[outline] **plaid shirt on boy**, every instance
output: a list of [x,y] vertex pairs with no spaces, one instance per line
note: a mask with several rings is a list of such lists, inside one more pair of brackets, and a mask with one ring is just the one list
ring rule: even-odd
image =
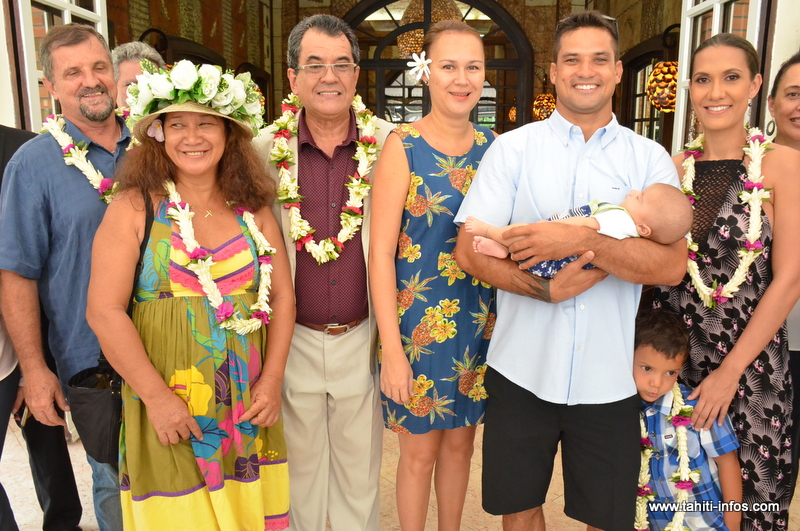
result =
[[[728,417],[720,428],[715,421],[711,429],[696,431],[691,427],[686,431],[690,470],[701,470],[700,481],[690,493],[687,506],[696,510],[686,512],[685,525],[693,530],[710,529],[727,531],[720,506],[722,497],[716,464],[712,459],[735,450],[740,446]],[[650,465],[651,480],[650,484],[656,499],[648,505],[648,510],[651,528],[662,529],[672,521],[674,510],[660,505],[674,502],[677,489],[669,479],[678,467],[678,456],[676,430],[667,420],[673,404],[673,395],[671,391],[652,403],[642,402],[642,411],[648,434],[656,450],[653,454]],[[684,400],[691,392],[691,388],[680,385]],[[686,401],[686,405],[694,406],[697,400]]]

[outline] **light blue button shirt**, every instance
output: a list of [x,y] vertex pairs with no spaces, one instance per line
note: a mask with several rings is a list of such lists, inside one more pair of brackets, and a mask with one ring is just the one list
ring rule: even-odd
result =
[[[547,120],[527,125],[498,137],[483,158],[476,176],[455,220],[459,225],[470,215],[497,226],[535,222],[598,198],[618,205],[632,189],[640,190],[654,183],[678,184],[677,172],[669,156],[660,145],[620,126],[615,117],[586,142],[580,128],[569,123],[557,111]],[[499,289],[496,325],[488,352],[488,363],[508,379],[548,402],[572,405],[610,403],[636,394],[632,371],[634,323],[642,287],[610,276],[579,296],[557,304],[546,303]]]
[[[100,349],[98,342],[85,317],[93,240],[107,206],[78,167],[65,165],[62,150],[49,133],[31,139],[16,152],[5,169],[2,192],[0,196],[0,270],[7,270],[37,281],[38,291],[44,311],[49,319],[49,345],[55,359],[62,384],[79,371],[96,365]],[[122,132],[113,152],[92,141],[75,125],[66,119],[65,132],[73,138],[74,143],[85,142],[88,150],[87,158],[104,177],[112,178],[117,167],[125,155],[130,139],[130,133],[121,118],[117,118]]]

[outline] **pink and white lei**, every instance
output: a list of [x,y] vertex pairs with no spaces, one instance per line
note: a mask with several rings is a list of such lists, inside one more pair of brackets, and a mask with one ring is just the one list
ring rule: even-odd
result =
[[293,177],[289,167],[297,163],[296,155],[289,147],[288,140],[297,134],[298,123],[297,114],[303,105],[295,94],[290,94],[282,102],[283,115],[266,128],[266,133],[274,135],[273,146],[270,152],[270,163],[275,164],[279,173],[278,200],[289,212],[289,234],[299,250],[304,249],[312,255],[320,265],[331,260],[336,260],[344,248],[344,243],[353,238],[363,223],[363,201],[369,195],[371,184],[367,176],[378,156],[379,150],[375,136],[377,118],[364,106],[360,96],[356,95],[351,105],[355,112],[359,138],[354,158],[358,161],[357,171],[345,185],[349,192],[349,197],[340,215],[341,228],[337,236],[315,242],[312,235],[315,231],[301,215],[301,204],[304,197],[300,195],[297,177]]
[[88,160],[88,149],[84,141],[76,143],[65,131],[66,122],[62,115],[49,115],[43,123],[42,133],[49,132],[62,149],[65,164],[74,166],[81,171],[99,194],[101,199],[107,203],[111,201],[116,191],[116,184],[113,179],[103,177],[102,173],[94,168],[92,162]]
[[189,205],[183,202],[172,180],[167,180],[164,185],[169,199],[167,214],[169,218],[176,222],[190,260],[186,267],[196,274],[204,294],[216,312],[216,319],[221,328],[231,330],[240,335],[248,334],[257,330],[263,325],[269,323],[272,313],[269,303],[269,294],[271,287],[272,260],[276,251],[268,242],[256,224],[253,212],[240,206],[234,209],[237,215],[242,217],[256,245],[260,277],[256,301],[250,308],[250,318],[243,318],[230,302],[225,301],[211,274],[210,268],[215,264],[213,255],[201,248],[194,235],[192,219],[194,215]]
[[[739,288],[746,278],[747,272],[757,256],[763,251],[760,240],[762,229],[761,213],[763,201],[770,199],[770,189],[763,188],[761,166],[765,153],[770,150],[769,145],[758,128],[751,128],[748,132],[747,145],[743,147],[744,154],[750,157],[744,191],[739,194],[741,203],[749,207],[750,217],[744,245],[738,252],[740,262],[727,283],[722,284],[715,278],[711,286],[707,286],[701,276],[697,259],[702,258],[698,251],[698,244],[692,240],[691,232],[687,236],[687,243],[689,251],[687,269],[699,297],[707,307],[714,308],[717,304],[726,302]],[[684,175],[680,187],[694,205],[697,198],[693,192],[693,183],[695,176],[695,159],[703,155],[704,135],[700,134],[691,142],[686,144],[685,159],[683,163]]]
[[[675,483],[676,489],[675,503],[681,508],[688,501],[689,493],[700,480],[701,471],[689,469],[688,442],[687,432],[693,412],[693,406],[686,406],[679,385],[677,381],[672,388],[673,400],[670,414],[666,419],[675,427],[678,453],[678,470],[670,476],[670,481]],[[634,531],[647,531],[649,527],[647,511],[647,504],[655,498],[649,485],[650,479],[650,460],[655,449],[649,438],[644,421],[640,416],[642,454],[636,508],[636,516],[634,524]],[[683,531],[688,528],[684,526],[685,511],[676,511],[671,522],[665,527],[663,531]]]

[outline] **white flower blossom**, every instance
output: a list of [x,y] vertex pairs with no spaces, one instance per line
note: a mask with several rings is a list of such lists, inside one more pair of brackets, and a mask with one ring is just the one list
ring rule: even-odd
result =
[[200,89],[202,96],[198,98],[198,103],[205,104],[209,102],[217,93],[220,80],[222,75],[220,69],[212,65],[204,64],[199,67],[198,74],[201,82]]
[[234,110],[239,108],[245,103],[247,96],[244,83],[240,79],[235,79],[230,82],[230,89],[232,93],[232,99],[231,104]]
[[135,116],[139,116],[143,115],[144,111],[151,102],[154,96],[149,85],[149,77],[137,76],[138,84],[138,94],[136,98],[129,97],[126,103],[128,104],[131,114]]
[[258,100],[253,102],[244,104],[244,108],[247,113],[254,116],[261,114],[261,104]]
[[149,79],[149,86],[152,91],[153,97],[159,99],[172,99],[173,95],[174,85],[169,80],[167,75],[158,73],[160,74],[152,74]]
[[170,73],[170,78],[175,88],[181,90],[191,90],[198,79],[198,73],[194,64],[188,60],[181,60],[175,64]]
[[416,76],[416,83],[419,83],[422,78],[423,74],[430,76],[431,71],[428,65],[433,61],[430,59],[426,59],[426,52],[422,51],[420,55],[413,53],[412,56],[412,61],[408,61],[407,66],[411,68],[409,72],[409,76]]
[[232,85],[234,78],[229,74],[222,74],[221,79],[226,82],[227,86],[224,90],[219,90],[216,95],[212,99],[212,106],[216,109],[230,105],[233,100],[234,94],[233,95]]

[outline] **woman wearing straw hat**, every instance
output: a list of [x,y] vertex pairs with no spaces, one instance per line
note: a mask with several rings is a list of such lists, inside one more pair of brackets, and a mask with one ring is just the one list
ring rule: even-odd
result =
[[[288,526],[288,478],[281,416],[281,384],[295,317],[293,290],[280,233],[268,206],[275,192],[250,141],[261,120],[263,100],[249,77],[224,74],[216,67],[181,61],[169,72],[159,71],[143,60],[144,73],[129,91],[134,135],[139,144],[118,171],[117,193],[95,237],[87,316],[107,358],[123,378],[123,422],[120,445],[120,476],[125,529],[283,529]],[[148,239],[135,288],[132,319],[126,314],[142,239]],[[155,212],[151,230],[145,234],[147,208]]]

